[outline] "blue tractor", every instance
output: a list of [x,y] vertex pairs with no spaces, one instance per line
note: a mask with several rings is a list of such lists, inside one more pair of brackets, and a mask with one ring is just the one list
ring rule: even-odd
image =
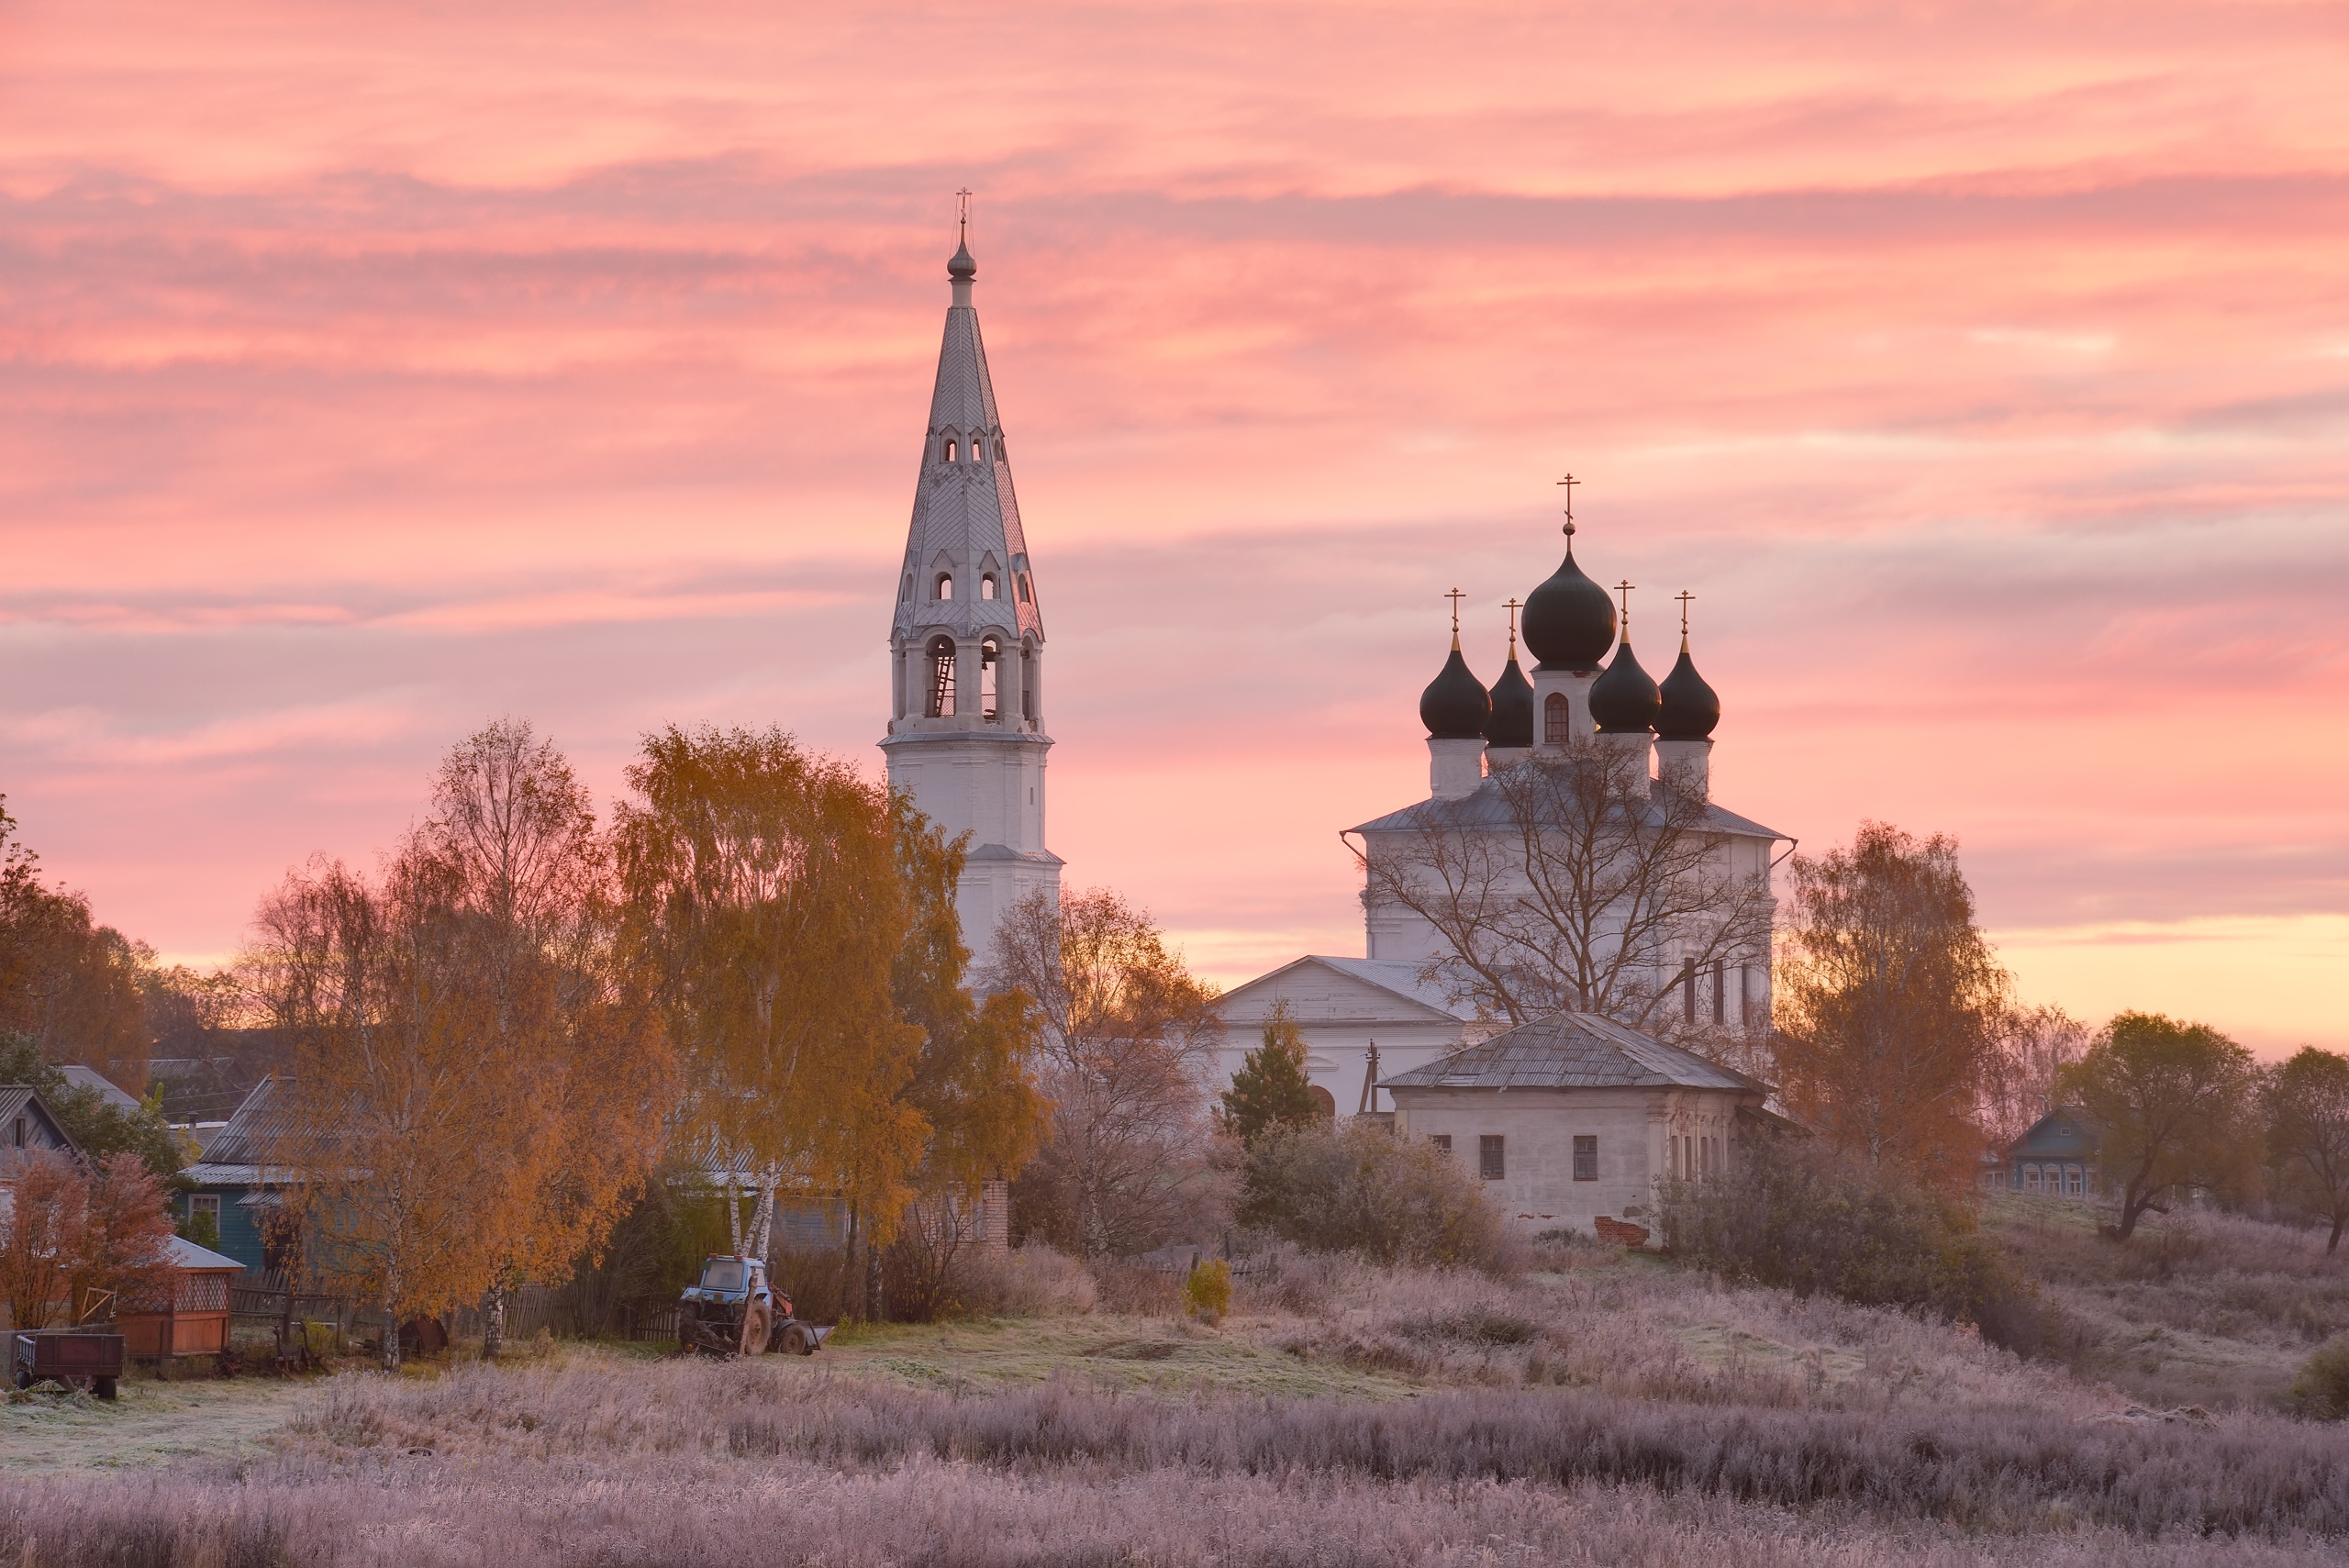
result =
[[771,1350],[805,1356],[813,1355],[832,1330],[796,1320],[790,1300],[772,1289],[763,1260],[731,1255],[711,1255],[706,1258],[699,1283],[682,1292],[678,1316],[678,1344],[685,1352],[729,1356],[761,1355]]

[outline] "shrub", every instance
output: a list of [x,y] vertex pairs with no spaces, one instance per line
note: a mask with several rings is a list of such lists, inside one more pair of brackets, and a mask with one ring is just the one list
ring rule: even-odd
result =
[[972,1261],[963,1299],[969,1310],[1008,1317],[1037,1317],[1081,1315],[1095,1309],[1099,1291],[1082,1262],[1037,1241],[1008,1251],[983,1253]]
[[2287,1400],[2293,1408],[2316,1419],[2331,1421],[2349,1418],[2349,1333],[2330,1339],[2309,1358],[2290,1391]]
[[2047,1339],[2052,1324],[2033,1288],[1961,1204],[1894,1171],[1814,1145],[1782,1138],[1759,1140],[1732,1178],[1664,1184],[1657,1209],[1665,1249],[1713,1270],[1727,1281],[1787,1288],[1801,1298],[1822,1293],[1862,1305],[1908,1307],[1976,1324],[1991,1341],[2028,1353]]
[[1273,1132],[1245,1151],[1240,1220],[1313,1251],[1353,1251],[1375,1261],[1501,1270],[1512,1264],[1515,1248],[1502,1219],[1459,1165],[1427,1143],[1405,1142],[1374,1124],[1356,1123],[1340,1131],[1318,1128]]
[[1231,1272],[1228,1263],[1218,1258],[1196,1265],[1186,1278],[1183,1292],[1186,1305],[1195,1317],[1210,1323],[1219,1322],[1229,1313],[1232,1296]]

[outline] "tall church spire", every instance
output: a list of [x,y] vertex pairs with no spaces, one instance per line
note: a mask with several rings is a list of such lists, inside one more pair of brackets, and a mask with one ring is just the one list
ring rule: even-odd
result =
[[966,942],[983,971],[990,958],[994,926],[1012,904],[1040,890],[1057,896],[1059,860],[1044,848],[1044,758],[1052,743],[1041,723],[1043,625],[973,295],[977,267],[967,248],[967,208],[959,246],[947,269],[952,288],[892,627],[893,697],[888,736],[882,741],[890,780],[950,837],[970,834],[969,858],[957,897]]

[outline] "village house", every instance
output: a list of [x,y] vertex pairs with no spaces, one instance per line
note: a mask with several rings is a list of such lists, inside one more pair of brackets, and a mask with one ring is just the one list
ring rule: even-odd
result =
[[2049,1111],[2008,1147],[1990,1183],[2014,1192],[2081,1198],[2099,1196],[2099,1140],[2095,1129],[2077,1107],[2058,1106]]
[[1598,1014],[1560,1013],[1504,1031],[1437,1061],[1381,1081],[1393,1100],[1396,1135],[1435,1144],[1475,1173],[1507,1220],[1528,1235],[1564,1229],[1637,1246],[1648,1240],[1657,1184],[1668,1179],[1709,1177],[1736,1170],[1741,1142],[1765,1120],[1766,1085]]
[[179,1204],[184,1219],[208,1214],[216,1228],[217,1250],[257,1275],[279,1266],[276,1248],[265,1233],[265,1221],[278,1207],[290,1173],[269,1163],[267,1151],[284,1147],[287,1137],[304,1132],[291,1123],[282,1078],[264,1078],[249,1092],[222,1129],[206,1143],[203,1157],[182,1173],[192,1186]]

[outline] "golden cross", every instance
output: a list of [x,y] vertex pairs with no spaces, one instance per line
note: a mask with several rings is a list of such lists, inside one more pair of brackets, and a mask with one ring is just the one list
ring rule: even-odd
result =
[[1688,630],[1688,606],[1695,597],[1694,594],[1685,590],[1675,597],[1681,605],[1682,631],[1685,639]]
[[1452,601],[1452,609],[1453,631],[1456,637],[1459,628],[1458,613],[1459,601],[1464,596],[1464,592],[1455,588],[1443,595]]
[[1619,583],[1616,586],[1622,598],[1622,634],[1624,640],[1628,641],[1628,624],[1629,620],[1628,603],[1628,594],[1636,586],[1625,580]]
[[1572,509],[1572,491],[1574,486],[1580,482],[1570,473],[1557,484],[1566,488],[1565,525],[1563,531],[1570,537],[1575,532]]
[[966,187],[957,191],[958,202],[958,240],[966,242],[970,201],[974,193]]
[[1521,602],[1513,598],[1505,602],[1505,606],[1509,611],[1508,625],[1509,644],[1512,657],[1514,656],[1515,641],[1516,612],[1521,606]]

